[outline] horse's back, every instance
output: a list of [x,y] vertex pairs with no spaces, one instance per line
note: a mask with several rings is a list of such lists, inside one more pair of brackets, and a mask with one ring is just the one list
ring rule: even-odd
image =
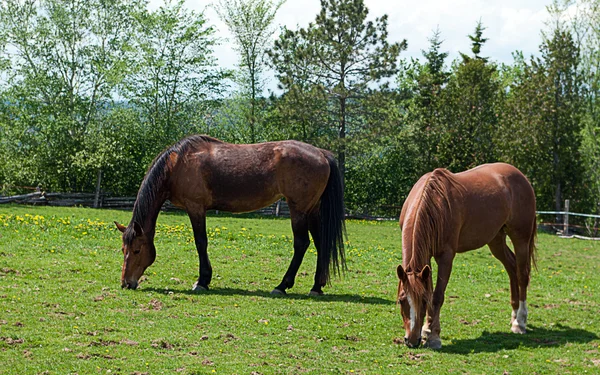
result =
[[467,194],[484,199],[494,198],[500,200],[504,197],[509,205],[528,203],[535,203],[535,195],[532,187],[525,175],[518,168],[506,163],[493,163],[491,164],[484,164],[469,170],[455,174],[455,179],[464,186]]
[[[271,204],[283,196],[293,200],[308,200],[314,205],[318,200],[327,182],[329,174],[329,164],[322,151],[313,146],[297,141],[285,141],[250,144],[232,144],[220,141],[199,143],[177,159],[181,161],[173,170],[173,184],[172,189],[175,202],[182,206],[192,206],[236,212],[252,211]],[[310,189],[318,191],[311,195]],[[314,184],[322,184],[322,188]],[[318,195],[315,199],[312,195]]]
[[455,174],[456,179],[464,186],[464,194],[461,200],[462,212],[461,244],[459,248],[464,251],[483,246],[493,239],[503,227],[513,228],[517,230],[524,228],[529,231],[535,219],[535,194],[527,178],[514,166],[504,163],[495,163],[482,165],[467,171]]

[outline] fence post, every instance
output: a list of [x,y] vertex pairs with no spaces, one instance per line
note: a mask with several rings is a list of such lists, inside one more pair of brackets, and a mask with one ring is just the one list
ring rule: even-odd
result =
[[100,193],[102,174],[102,170],[99,168],[97,172],[97,182],[95,194],[94,203],[93,207],[95,208],[99,208],[100,204]]
[[564,236],[568,236],[569,228],[569,211],[570,201],[571,200],[567,199],[565,201],[564,215],[563,224],[564,224],[563,233]]
[[275,211],[275,216],[278,217],[279,217],[280,207],[281,203],[281,199],[277,201]]

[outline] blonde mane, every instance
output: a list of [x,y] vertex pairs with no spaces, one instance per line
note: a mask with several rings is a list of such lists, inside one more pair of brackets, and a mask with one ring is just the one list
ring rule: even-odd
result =
[[406,269],[415,272],[421,269],[429,262],[431,257],[436,255],[443,244],[443,234],[448,222],[451,218],[451,213],[452,207],[449,200],[449,192],[452,188],[452,192],[462,194],[464,188],[455,178],[451,172],[446,169],[439,168],[433,171],[425,182],[414,212],[412,240],[412,251],[411,256],[406,263]]

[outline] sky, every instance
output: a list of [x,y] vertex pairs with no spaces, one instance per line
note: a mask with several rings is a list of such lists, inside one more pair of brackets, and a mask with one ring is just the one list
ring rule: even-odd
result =
[[[481,55],[500,63],[509,63],[513,62],[512,53],[517,50],[523,51],[526,57],[538,53],[541,37],[541,32],[548,17],[546,6],[550,4],[551,0],[377,0],[364,0],[369,12],[368,20],[372,20],[384,14],[388,15],[389,42],[393,42],[407,39],[408,49],[400,54],[400,58],[422,57],[421,50],[428,49],[429,45],[428,39],[439,26],[443,42],[442,50],[450,53],[448,64],[462,52],[470,53],[470,41],[467,36],[474,31],[477,21],[481,20],[486,29],[483,36],[489,39],[482,49]],[[210,7],[211,1],[203,0],[187,0],[186,4],[188,8],[204,12],[209,21],[217,30],[216,36],[221,39],[221,44],[214,49],[220,67],[235,68],[238,58],[232,47],[231,36],[226,26],[218,17],[214,10]],[[275,24],[295,30],[299,27],[306,27],[309,22],[313,21],[320,10],[320,0],[287,0],[280,8],[275,19]],[[154,8],[162,4],[164,0],[150,0],[150,7]],[[272,38],[277,38],[277,32]]]

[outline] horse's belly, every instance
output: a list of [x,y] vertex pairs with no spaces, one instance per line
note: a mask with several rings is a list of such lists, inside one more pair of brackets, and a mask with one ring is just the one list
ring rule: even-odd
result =
[[220,210],[235,213],[240,213],[256,211],[273,203],[280,199],[282,195],[273,195],[275,196],[261,197],[239,197],[226,200],[219,200],[214,202],[209,208],[210,209]]
[[464,227],[460,232],[458,243],[457,252],[464,252],[477,249],[483,247],[493,240],[504,225],[504,222],[493,222],[486,225],[481,225],[473,224],[467,227]]

